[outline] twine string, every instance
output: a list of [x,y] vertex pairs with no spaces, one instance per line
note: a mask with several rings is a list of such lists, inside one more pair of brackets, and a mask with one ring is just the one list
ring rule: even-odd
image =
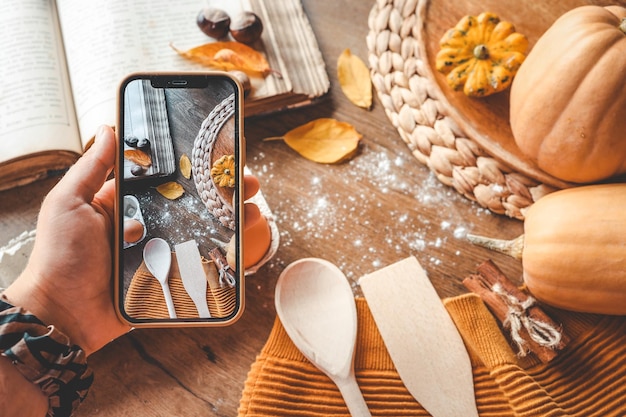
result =
[[503,323],[504,326],[510,328],[511,337],[518,349],[518,355],[522,357],[526,356],[529,351],[526,340],[520,336],[520,332],[523,328],[526,330],[530,338],[540,346],[552,349],[556,349],[561,341],[562,335],[559,330],[550,324],[536,319],[529,316],[528,311],[535,303],[534,297],[529,297],[523,302],[506,292],[503,288],[501,284],[497,283],[492,286],[492,291],[500,297],[504,302],[508,309],[506,317]]
[[235,278],[231,272],[230,266],[219,258],[216,258],[215,261],[217,265],[218,269],[219,277],[219,283],[222,288],[225,284],[230,287],[234,287],[236,282]]
[[219,281],[221,286],[224,286],[224,282],[225,283],[230,287],[234,287],[235,285],[235,279],[233,275],[232,275],[230,271],[230,266],[226,265],[219,269]]

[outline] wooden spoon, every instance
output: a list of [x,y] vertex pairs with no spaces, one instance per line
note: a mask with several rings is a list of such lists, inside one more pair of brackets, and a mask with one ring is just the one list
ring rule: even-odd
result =
[[305,258],[290,264],[281,274],[276,285],[275,301],[277,313],[288,335],[304,356],[322,371],[337,385],[352,416],[371,416],[355,378],[354,369],[354,354],[357,330],[357,315],[353,292],[344,274],[333,264],[324,260],[312,258]]
[[171,250],[167,242],[160,238],[153,238],[146,243],[143,252],[144,261],[147,268],[150,272],[158,281],[161,285],[170,318],[177,318],[171,294],[168,283],[168,279],[171,263]]

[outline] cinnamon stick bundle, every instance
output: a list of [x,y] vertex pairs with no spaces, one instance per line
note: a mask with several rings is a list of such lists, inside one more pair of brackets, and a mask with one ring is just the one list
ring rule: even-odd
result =
[[219,277],[219,283],[221,287],[227,285],[233,288],[236,284],[234,275],[232,270],[228,264],[227,260],[223,253],[216,247],[209,252],[209,255],[215,264],[218,271]]
[[513,284],[491,260],[487,260],[477,267],[477,274],[473,274],[463,279],[463,284],[471,291],[479,295],[494,315],[505,328],[509,328],[511,332],[511,337],[519,349],[519,355],[524,356],[528,350],[533,353],[544,363],[551,361],[566,345],[569,340],[559,325],[552,320],[535,302],[533,298]]

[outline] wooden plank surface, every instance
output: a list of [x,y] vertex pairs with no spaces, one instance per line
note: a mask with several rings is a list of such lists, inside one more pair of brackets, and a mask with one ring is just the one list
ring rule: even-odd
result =
[[[259,178],[264,195],[274,212],[281,235],[281,245],[274,259],[246,281],[246,311],[236,324],[229,328],[150,330],[135,331],[113,342],[90,358],[96,377],[92,391],[76,416],[162,416],[183,415],[236,416],[242,389],[249,369],[266,340],[276,315],[273,300],[275,282],[283,268],[295,260],[310,256],[324,258],[334,263],[354,282],[360,277],[412,255],[420,261],[441,298],[467,292],[460,281],[490,256],[511,279],[520,279],[521,268],[518,262],[471,246],[462,239],[466,232],[512,239],[523,231],[521,222],[492,214],[440,184],[427,168],[418,164],[387,118],[377,97],[370,112],[348,103],[337,82],[336,59],[346,47],[367,62],[366,36],[368,32],[367,19],[374,2],[343,0],[303,0],[304,6],[319,41],[331,81],[331,94],[322,102],[312,107],[246,121],[245,130],[248,147],[247,164]],[[320,165],[301,158],[280,141],[263,142],[263,138],[281,135],[290,129],[319,117],[331,117],[353,124],[364,137],[360,152],[351,161],[335,166]],[[24,231],[34,229],[40,201],[57,180],[51,179],[21,189],[0,193],[0,247]],[[17,275],[21,264],[12,260],[12,267],[1,271],[4,276]]]

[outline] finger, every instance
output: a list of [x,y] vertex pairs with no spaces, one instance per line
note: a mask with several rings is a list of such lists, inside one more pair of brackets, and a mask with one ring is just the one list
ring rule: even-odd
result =
[[112,129],[107,126],[103,126],[98,129],[96,134],[94,143],[77,162],[73,165],[60,182],[57,188],[61,190],[59,193],[79,196],[86,202],[91,203],[95,194],[101,189],[108,175],[114,166],[115,154],[115,137]]
[[115,181],[112,179],[106,181],[100,190],[96,194],[93,200],[93,204],[96,204],[102,208],[108,217],[112,220],[114,216],[115,194]]
[[246,200],[254,196],[258,192],[260,188],[260,184],[258,179],[254,176],[250,175],[246,175],[244,178],[244,199]]

